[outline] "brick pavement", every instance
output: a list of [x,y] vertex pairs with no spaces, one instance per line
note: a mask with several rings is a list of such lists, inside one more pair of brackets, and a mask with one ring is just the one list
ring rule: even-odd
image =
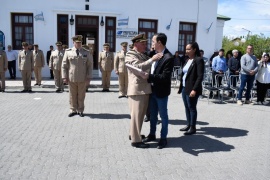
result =
[[[176,90],[172,88],[172,94],[169,99],[169,123],[168,146],[163,150],[156,149],[157,142],[151,144],[150,149],[138,149],[131,147],[128,137],[129,125],[129,112],[127,99],[118,99],[118,93],[116,88],[112,88],[112,93],[102,93],[100,87],[93,86],[87,94],[85,104],[86,117],[75,116],[71,118],[67,117],[69,111],[68,96],[67,92],[56,94],[52,88],[33,88],[34,93],[19,93],[20,88],[9,86],[6,93],[0,93],[1,110],[0,121],[0,179],[64,179],[187,179],[270,179],[270,130],[269,120],[270,110],[269,106],[249,105],[240,106],[230,103],[225,104],[207,103],[206,99],[200,100],[198,104],[198,134],[191,136],[183,136],[179,129],[185,125],[185,117],[183,103],[180,95],[176,94]],[[142,133],[147,135],[149,131],[149,123],[144,123]]]

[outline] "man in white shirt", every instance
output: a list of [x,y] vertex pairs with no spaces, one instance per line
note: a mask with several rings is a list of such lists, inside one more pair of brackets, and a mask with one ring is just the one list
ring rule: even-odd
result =
[[16,60],[18,56],[18,53],[16,51],[12,50],[12,46],[10,45],[8,45],[8,51],[6,51],[6,53],[8,61],[8,68],[10,76],[10,79],[16,79]]

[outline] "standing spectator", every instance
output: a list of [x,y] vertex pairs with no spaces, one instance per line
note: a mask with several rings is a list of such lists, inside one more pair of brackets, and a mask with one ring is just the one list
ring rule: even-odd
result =
[[[228,63],[229,74],[232,75],[239,75],[239,74],[241,67],[240,60],[238,58],[238,49],[237,51],[236,49],[232,51],[233,55],[229,60]],[[236,87],[236,82],[237,82],[239,77],[233,77],[231,79],[230,77],[231,84],[234,86],[232,87]],[[232,96],[232,92],[230,92],[229,96]]]
[[67,49],[66,50],[63,58],[62,65],[62,74],[63,82],[68,83],[69,83],[69,91],[70,101],[69,99],[70,107],[70,112],[68,116],[71,117],[77,114],[79,114],[80,117],[84,117],[84,103],[86,91],[85,90],[85,86],[88,81],[88,84],[92,76],[93,62],[91,62],[90,53],[82,47],[82,35],[77,35],[72,38],[74,47]]
[[36,83],[33,85],[39,85],[39,86],[41,85],[42,75],[42,68],[43,68],[45,63],[44,59],[44,55],[42,50],[40,50],[38,44],[34,44],[33,46],[34,46],[33,54],[34,64],[34,69],[35,79]]
[[[138,148],[148,148],[150,144],[144,144],[140,134],[143,122],[143,119],[147,109],[149,98],[149,94],[151,94],[151,85],[142,76],[138,71],[128,69],[128,93],[127,91],[128,98],[128,102],[130,110],[131,121],[130,122],[130,136],[132,141],[131,146]],[[133,49],[128,51],[125,60],[126,64],[134,66],[144,71],[149,71],[151,67],[152,62],[160,58],[162,55],[159,53],[155,55],[150,59],[144,54],[147,46],[147,40],[143,34],[139,34],[132,39],[134,45]]]
[[6,52],[4,50],[0,49],[0,92],[5,92],[5,73],[8,67],[8,62]]
[[226,57],[226,62],[227,66],[228,64],[229,59],[230,59],[234,56],[230,53],[232,52],[227,52]]
[[10,45],[8,45],[8,51],[6,53],[8,61],[8,68],[10,76],[10,79],[16,79],[16,61],[18,54],[16,51],[12,50],[12,46]]
[[110,46],[109,43],[106,43],[103,45],[104,49],[99,55],[99,67],[102,74],[102,85],[103,89],[102,92],[109,92],[110,82],[111,77],[111,73],[114,68],[114,53],[109,51]]
[[257,88],[257,104],[261,104],[263,105],[268,103],[265,101],[265,97],[268,89],[270,89],[270,61],[269,54],[264,54],[263,58],[258,64],[258,73],[256,78]]
[[26,42],[22,42],[22,44],[23,50],[19,51],[18,58],[18,67],[21,73],[23,82],[24,89],[20,92],[32,92],[31,83],[31,77],[32,73],[34,70],[34,66],[33,53],[28,48],[28,43]]
[[245,98],[246,98],[245,103],[248,104],[252,104],[253,106],[253,102],[251,101],[250,100],[250,94],[254,81],[256,72],[257,74],[258,68],[258,63],[256,58],[253,54],[253,45],[248,45],[246,50],[246,54],[241,57],[241,69],[240,74],[241,74],[240,78],[241,82],[238,97],[237,104],[239,105],[243,105],[242,100],[242,94],[245,87],[246,85],[246,89]]
[[119,98],[127,97],[128,78],[127,69],[125,65],[125,59],[127,51],[127,47],[128,43],[126,42],[121,42],[122,50],[116,53],[115,59],[114,62],[114,66],[115,72],[118,76],[119,84]]
[[178,93],[182,93],[182,98],[184,103],[187,121],[187,126],[179,130],[182,131],[187,131],[183,134],[186,135],[191,135],[196,133],[197,111],[197,104],[199,96],[202,94],[202,83],[204,75],[204,62],[202,58],[200,57],[199,46],[196,42],[189,44],[186,47],[186,52],[189,58],[186,64],[184,65],[180,80],[182,80],[181,81]]
[[[225,60],[224,55],[224,49],[220,49],[219,52],[218,56],[214,57],[212,63],[212,77],[213,85],[215,85],[216,75],[224,75],[224,74],[227,70],[226,58]],[[222,77],[218,77],[218,83],[219,87],[221,85]],[[213,92],[211,90],[210,95],[211,98],[213,96]]]
[[180,58],[179,53],[180,52],[176,51],[173,57],[174,59],[174,67],[178,68],[177,69],[181,66],[181,62]]
[[158,60],[152,64],[151,71],[147,76],[148,81],[151,85],[152,90],[152,94],[150,96],[150,132],[148,136],[142,142],[148,142],[156,140],[156,127],[158,120],[158,113],[159,113],[162,121],[162,125],[160,139],[157,148],[160,149],[164,148],[167,144],[168,124],[168,107],[167,109],[168,102],[168,98],[171,92],[171,76],[173,69],[174,65],[174,61],[173,56],[166,47],[167,37],[164,33],[158,33],[153,36],[152,40],[152,44],[154,48],[157,53],[161,53],[163,58]]
[[62,48],[62,42],[56,42],[57,50],[53,51],[51,54],[49,64],[50,69],[53,70],[55,84],[56,90],[56,92],[63,92],[64,90],[63,79],[62,81],[61,72],[62,62],[64,54],[64,52]]
[[[49,66],[50,57],[53,50],[53,46],[51,44],[50,49],[51,50],[47,51],[46,60],[47,58],[47,65]],[[50,69],[50,79],[54,79],[53,71],[54,70]]]
[[209,66],[210,65],[208,59],[209,58],[204,57],[204,50],[201,49],[200,52],[200,56],[204,61],[205,66]]

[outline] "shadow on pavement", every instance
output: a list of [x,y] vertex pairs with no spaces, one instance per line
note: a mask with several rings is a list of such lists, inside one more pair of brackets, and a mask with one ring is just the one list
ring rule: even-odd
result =
[[[173,120],[169,120],[169,124],[174,125],[181,125],[185,126],[187,123],[187,121],[185,120],[180,120],[177,119]],[[197,121],[197,124],[200,125],[209,125],[209,123],[207,122]]]
[[[43,93],[47,93],[45,94],[50,93],[56,93],[55,90],[49,91],[44,91],[40,90],[42,91],[39,90],[35,91],[37,90],[32,90],[32,92],[21,92],[21,90],[12,91],[8,90],[10,91],[5,91],[5,93],[13,93],[28,94]],[[63,93],[65,93],[64,91]],[[59,94],[61,94],[60,92]]]
[[84,115],[93,119],[130,119],[130,115],[128,114],[114,114],[104,113],[94,114],[90,113],[92,114],[84,114]]
[[215,127],[201,127],[201,128],[197,130],[197,134],[204,135],[211,135],[217,138],[228,137],[234,137],[247,136],[248,132],[247,130],[237,129],[231,128]]
[[168,148],[182,148],[183,151],[187,153],[192,155],[197,156],[201,153],[221,152],[228,152],[235,148],[234,147],[234,146],[226,144],[224,142],[202,135],[194,135],[190,136],[184,136],[172,138],[167,138],[168,140]]

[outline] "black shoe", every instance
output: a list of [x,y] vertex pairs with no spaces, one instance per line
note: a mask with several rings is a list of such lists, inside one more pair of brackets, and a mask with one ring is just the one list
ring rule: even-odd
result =
[[150,116],[145,116],[144,121],[145,122],[149,122],[150,120]]
[[[144,139],[145,137],[145,135],[141,135],[141,139]],[[129,135],[129,140],[131,140],[131,135]]]
[[154,135],[150,135],[150,133],[147,137],[142,140],[143,143],[154,141],[156,140],[156,136]]
[[110,90],[108,89],[104,90],[107,92],[110,92]]
[[27,90],[23,90],[20,92],[27,92]]
[[41,86],[41,84],[38,84],[38,86]]
[[149,144],[145,144],[142,142],[138,142],[134,143],[131,143],[131,146],[138,148],[149,148]]
[[118,96],[118,98],[122,98],[126,96],[120,95],[122,96]]
[[106,92],[106,89],[103,89],[102,92]]
[[180,131],[188,131],[190,129],[190,125],[189,125],[185,126],[185,127],[180,129]]
[[195,126],[191,126],[189,130],[188,131],[183,134],[185,135],[191,135],[196,133],[196,127]]
[[167,143],[167,139],[166,138],[164,139],[160,139],[159,143],[158,144],[157,149],[164,149],[162,148],[166,147]]
[[35,86],[40,85],[37,83],[35,84],[33,85]]
[[28,90],[28,92],[32,92],[32,90]]
[[59,89],[57,89],[56,92],[61,92],[61,90]]
[[127,98],[128,98],[128,95],[124,96]]
[[68,117],[71,117],[77,114],[77,112],[73,112],[69,113]]
[[83,112],[80,112],[78,113],[80,117],[84,117],[84,116]]

